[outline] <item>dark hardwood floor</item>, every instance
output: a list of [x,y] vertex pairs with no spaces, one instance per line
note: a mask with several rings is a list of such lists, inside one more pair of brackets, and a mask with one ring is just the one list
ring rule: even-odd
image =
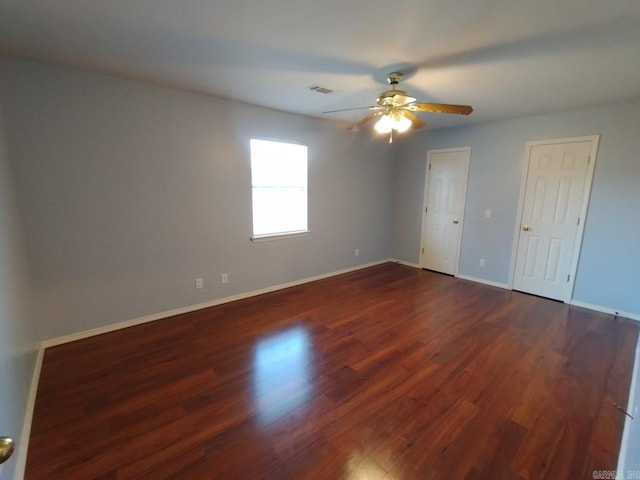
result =
[[27,480],[84,479],[350,479],[354,480],[499,479],[591,479],[593,470],[615,470],[624,416],[612,403],[626,405],[638,329],[635,323],[548,300],[389,263],[360,271],[47,349],[36,403],[26,476]]

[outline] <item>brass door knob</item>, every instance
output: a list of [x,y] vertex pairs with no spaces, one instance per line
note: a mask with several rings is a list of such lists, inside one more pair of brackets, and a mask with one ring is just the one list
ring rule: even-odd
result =
[[460,223],[459,222],[459,221],[456,217],[454,220],[453,218],[453,223],[456,224]]
[[14,442],[12,438],[6,437],[0,437],[0,464],[1,464],[8,460],[11,456],[14,450]]
[[522,225],[522,230],[525,231],[529,231],[530,229],[530,227],[526,225],[524,225],[523,227]]

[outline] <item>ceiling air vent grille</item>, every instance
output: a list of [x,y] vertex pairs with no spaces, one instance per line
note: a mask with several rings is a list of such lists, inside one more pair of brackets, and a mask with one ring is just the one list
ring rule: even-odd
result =
[[333,90],[332,90],[315,84],[308,87],[307,88],[308,90],[323,94],[329,94],[333,93]]

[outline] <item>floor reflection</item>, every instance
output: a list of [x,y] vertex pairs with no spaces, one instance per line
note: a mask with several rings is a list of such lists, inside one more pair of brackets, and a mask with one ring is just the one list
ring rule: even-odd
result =
[[308,382],[311,357],[311,344],[308,332],[303,327],[294,327],[258,342],[255,349],[254,358],[254,370],[253,375],[254,397],[259,419],[262,423],[270,423],[292,412],[305,403],[309,397],[311,387]]
[[359,452],[353,452],[349,460],[346,464],[344,474],[341,478],[348,480],[394,480],[394,477],[379,465],[370,457]]

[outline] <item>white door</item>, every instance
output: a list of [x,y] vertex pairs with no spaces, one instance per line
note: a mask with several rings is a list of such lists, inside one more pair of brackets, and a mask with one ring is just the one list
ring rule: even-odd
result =
[[528,157],[521,210],[521,219],[517,244],[513,289],[559,300],[569,300],[573,286],[573,275],[577,261],[583,222],[592,174],[591,156],[597,138],[561,143],[557,141],[532,143],[527,146]]
[[422,240],[420,255],[420,267],[452,275],[457,273],[462,228],[465,205],[470,155],[470,147],[456,149],[432,150],[428,152],[427,163],[427,179],[425,183],[425,200],[423,214]]

